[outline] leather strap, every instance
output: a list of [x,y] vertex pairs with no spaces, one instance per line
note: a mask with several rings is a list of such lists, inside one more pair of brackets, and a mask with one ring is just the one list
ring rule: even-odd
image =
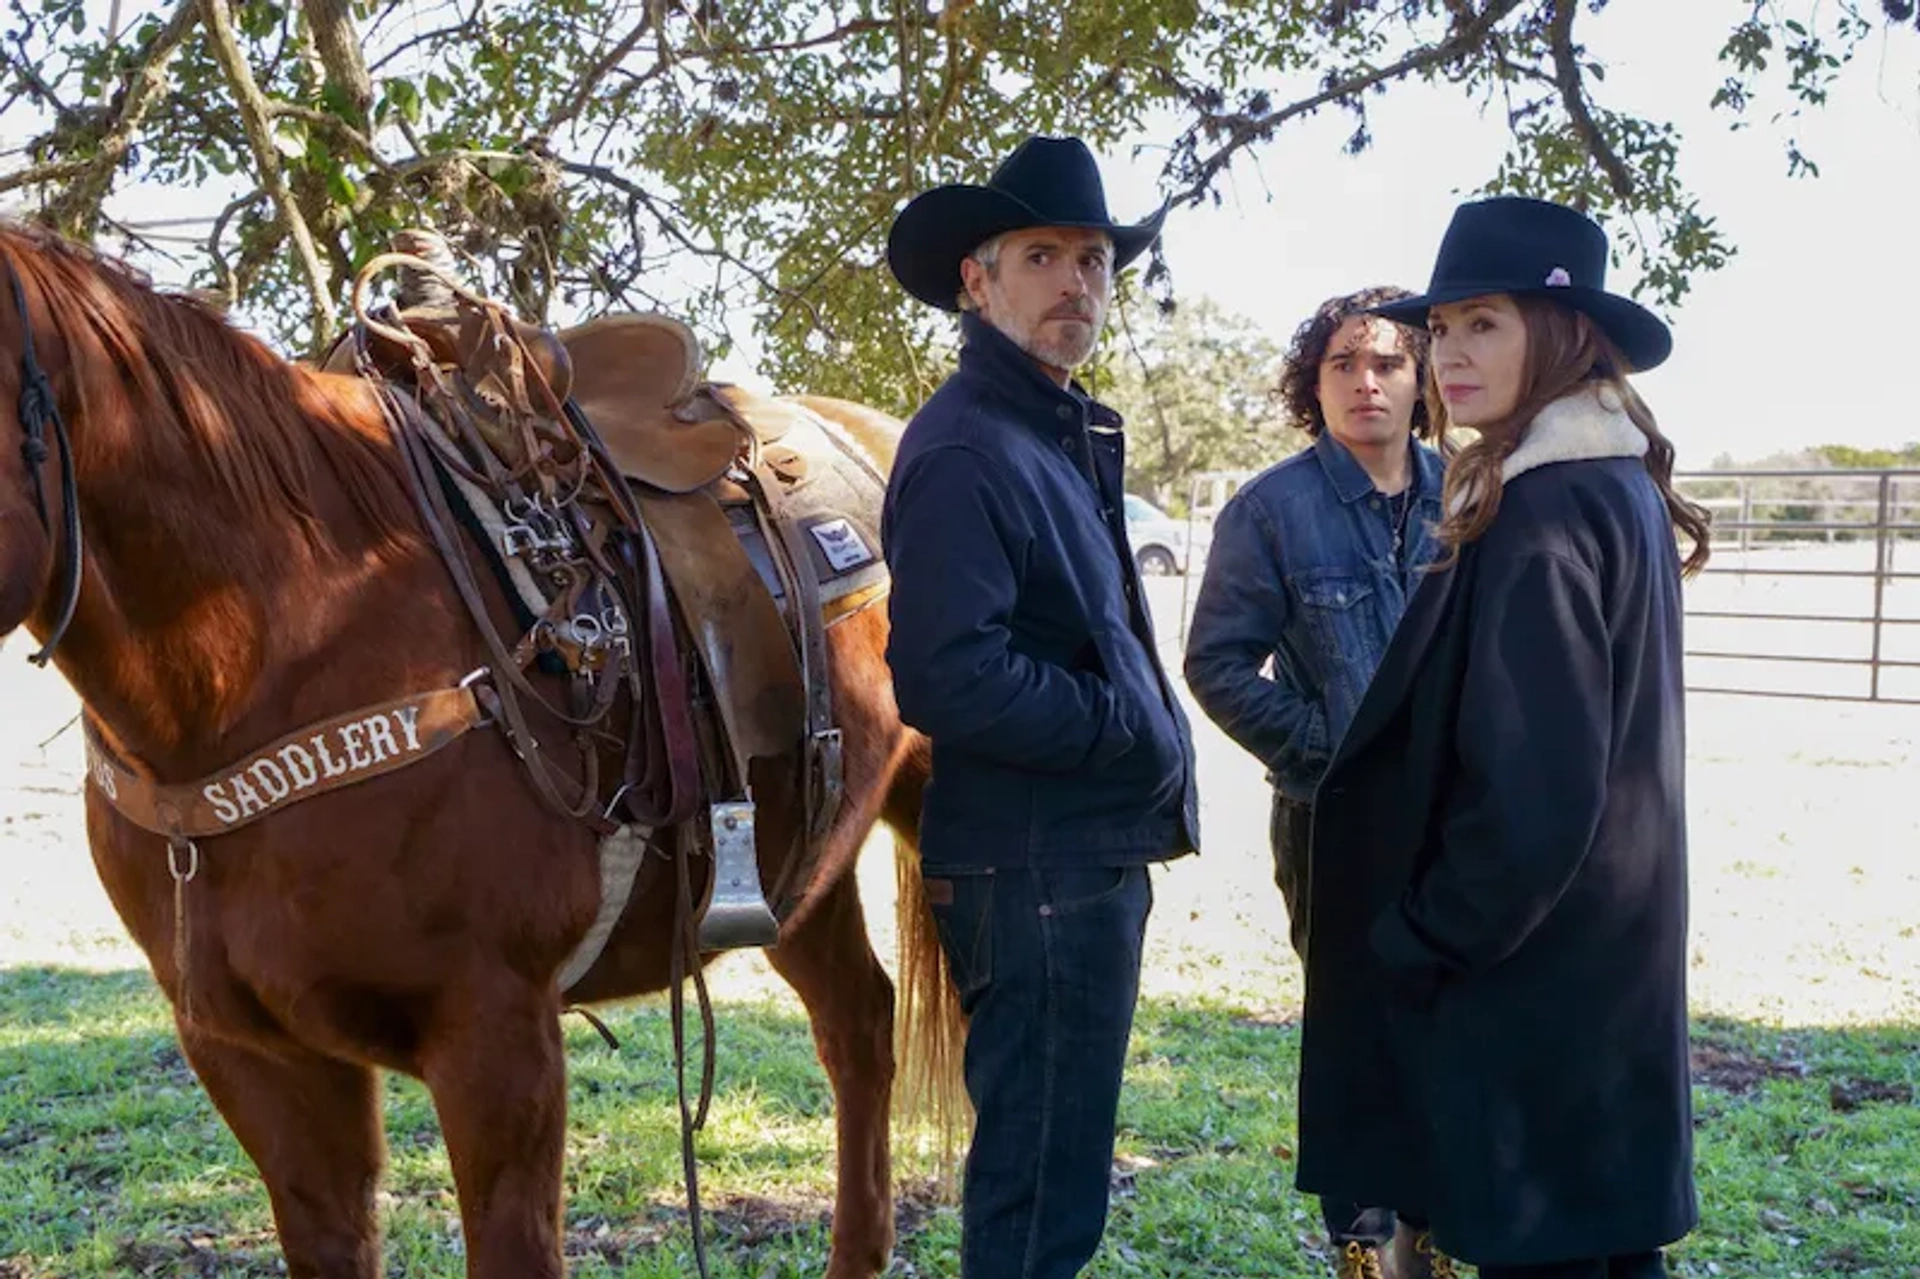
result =
[[803,743],[800,785],[802,818],[795,854],[784,862],[768,896],[777,917],[784,920],[798,903],[797,898],[811,881],[841,799],[839,779],[825,776],[827,761],[820,756],[824,740],[833,730],[830,670],[818,578],[800,529],[786,514],[779,479],[770,474],[756,452],[747,468],[748,486],[754,493],[756,510],[765,512],[763,523],[774,563],[793,602],[788,614],[806,696],[806,733]]
[[191,783],[162,784],[124,762],[105,744],[90,717],[83,722],[90,782],[118,812],[146,830],[171,838],[201,838],[236,830],[301,801],[402,769],[430,756],[475,727],[488,722],[472,678],[458,686],[410,696],[362,708],[316,723],[267,745],[233,765]]
[[411,415],[407,402],[384,390],[380,397],[403,460],[403,468],[417,508],[484,643],[497,680],[497,701],[502,727],[541,799],[561,815],[588,823],[604,835],[619,825],[598,815],[598,754],[590,741],[581,741],[584,776],[577,778],[561,773],[542,751],[526,721],[519,694],[531,696],[557,718],[576,726],[592,722],[565,713],[547,703],[527,679],[492,621],[465,552],[454,532],[454,520],[434,473],[426,432]]

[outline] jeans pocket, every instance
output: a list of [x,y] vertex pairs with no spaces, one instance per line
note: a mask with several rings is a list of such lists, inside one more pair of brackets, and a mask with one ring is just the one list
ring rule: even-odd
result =
[[993,945],[992,908],[996,874],[972,873],[926,879],[930,907],[939,939],[963,1008],[990,984],[993,977]]
[[1143,868],[1135,866],[1040,871],[1043,892],[1039,912],[1042,917],[1061,917],[1080,913],[1124,900],[1135,876],[1144,874]]
[[[1337,657],[1340,665],[1353,663],[1369,651],[1369,625],[1375,607],[1369,603],[1375,585],[1362,574],[1341,569],[1320,568],[1300,571],[1289,576],[1288,583],[1301,605],[1301,613],[1323,652]],[[1329,686],[1338,678],[1338,668],[1329,672]]]

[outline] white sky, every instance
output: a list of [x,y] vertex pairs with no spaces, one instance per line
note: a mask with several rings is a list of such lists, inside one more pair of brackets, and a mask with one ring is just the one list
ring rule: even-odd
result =
[[[1751,128],[1735,134],[1708,104],[1722,77],[1713,57],[1745,4],[1716,0],[1615,0],[1599,18],[1583,13],[1579,35],[1608,68],[1599,99],[1609,107],[1674,121],[1682,136],[1681,174],[1740,250],[1723,270],[1698,278],[1682,308],[1667,315],[1677,343],[1669,363],[1637,380],[1687,468],[1703,467],[1723,452],[1742,462],[1821,442],[1892,448],[1920,440],[1920,385],[1906,378],[1920,363],[1909,311],[1920,291],[1920,41],[1913,31],[1869,38],[1822,110],[1770,127],[1767,113],[1785,107],[1784,94],[1762,101]],[[1259,156],[1258,172],[1243,163],[1223,208],[1182,210],[1171,216],[1163,241],[1179,295],[1205,294],[1257,320],[1281,341],[1324,298],[1380,282],[1422,289],[1454,205],[1493,174],[1505,147],[1505,127],[1496,110],[1483,119],[1459,92],[1412,85],[1394,89],[1370,106],[1374,148],[1356,159],[1340,152],[1352,118],[1338,112],[1291,124]],[[1162,158],[1150,150],[1133,159],[1119,153],[1107,165],[1110,203],[1117,217],[1134,218],[1157,204],[1154,183]],[[1818,179],[1788,179],[1784,144],[1793,135],[1821,168]],[[1624,293],[1631,278],[1608,281]]]
[[[1609,70],[1598,90],[1604,105],[1676,122],[1684,141],[1680,171],[1740,250],[1726,269],[1695,279],[1693,295],[1673,314],[1676,354],[1639,382],[1687,467],[1702,467],[1724,452],[1743,462],[1818,442],[1894,448],[1920,439],[1920,398],[1904,374],[1920,360],[1905,314],[1920,286],[1920,38],[1909,31],[1871,38],[1837,84],[1827,108],[1771,126],[1766,115],[1787,105],[1783,94],[1762,101],[1750,128],[1736,134],[1707,104],[1722,75],[1712,59],[1747,0],[1615,0],[1602,15],[1583,14],[1578,34]],[[1207,296],[1258,321],[1279,341],[1323,298],[1380,282],[1422,288],[1455,203],[1493,174],[1507,137],[1497,109],[1483,118],[1457,90],[1409,83],[1371,101],[1372,150],[1354,159],[1341,151],[1352,120],[1338,111],[1294,123],[1229,177],[1222,208],[1179,210],[1169,221],[1164,243],[1180,297]],[[1175,126],[1170,120],[1106,158],[1109,202],[1118,217],[1138,217],[1157,205],[1156,179]],[[181,213],[204,213],[205,193],[144,191],[136,197],[149,217],[178,200]],[[1822,170],[1819,179],[1788,179],[1783,149],[1790,130]],[[714,374],[752,382],[751,351],[743,348]],[[0,123],[0,141],[15,142],[37,124],[17,110]]]

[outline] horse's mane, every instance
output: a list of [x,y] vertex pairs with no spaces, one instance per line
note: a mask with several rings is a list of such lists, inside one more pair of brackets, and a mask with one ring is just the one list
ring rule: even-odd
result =
[[[30,226],[0,222],[0,252],[51,314],[65,347],[89,429],[76,431],[75,452],[83,456],[95,448],[131,446],[162,475],[209,467],[241,517],[264,529],[292,523],[316,551],[347,552],[340,529],[328,527],[316,500],[314,480],[321,467],[332,473],[371,528],[372,541],[354,538],[352,552],[387,554],[421,543],[417,518],[374,397],[352,382],[288,362],[194,296],[162,293],[137,269],[118,259]],[[138,439],[102,440],[99,431],[132,430]],[[48,336],[36,334],[45,361]],[[12,310],[11,298],[0,291],[0,305]]]

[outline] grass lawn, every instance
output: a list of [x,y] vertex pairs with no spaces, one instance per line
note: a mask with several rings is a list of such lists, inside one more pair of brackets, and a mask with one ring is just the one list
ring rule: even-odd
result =
[[[263,1188],[178,1054],[165,1008],[146,974],[35,967],[0,970],[0,1279],[283,1274]],[[1696,1027],[1695,1062],[1704,1227],[1673,1254],[1682,1275],[1920,1277],[1920,1028],[1782,1030],[1719,1019]],[[1105,1276],[1310,1276],[1328,1273],[1316,1211],[1290,1187],[1297,1030],[1286,1018],[1233,1005],[1152,997],[1142,1005],[1122,1108],[1114,1218],[1094,1273]],[[787,1004],[748,1001],[720,1005],[720,1090],[700,1151],[717,1279],[765,1279],[817,1275],[824,1266],[832,1182],[830,1098],[802,1020]],[[667,1014],[658,1002],[616,1009],[607,1020],[623,1045],[617,1054],[577,1022],[568,1032],[572,1074],[567,1221],[572,1274],[652,1279],[692,1273],[680,1186]],[[410,1279],[464,1274],[446,1157],[423,1089],[396,1079],[387,1094],[391,1163],[384,1206],[389,1274]],[[957,1215],[933,1193],[931,1160],[899,1142],[901,1240],[893,1275],[956,1276]]]

